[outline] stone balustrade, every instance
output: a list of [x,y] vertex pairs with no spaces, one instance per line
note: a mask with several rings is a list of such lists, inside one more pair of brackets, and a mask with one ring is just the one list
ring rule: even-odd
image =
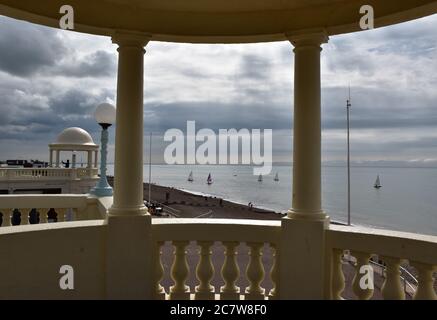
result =
[[[208,300],[220,299],[225,300],[233,300],[248,299],[253,300],[278,299],[277,282],[277,260],[279,256],[278,248],[281,226],[280,222],[234,220],[190,219],[155,219],[152,226],[153,238],[155,249],[155,298],[175,300],[185,299]],[[174,247],[172,264],[169,270],[165,270],[161,259],[162,249],[167,241]],[[187,260],[187,248],[190,244],[196,246],[198,261],[196,265],[190,265]],[[273,261],[270,269],[266,271],[265,263],[262,258],[265,251],[269,246],[273,253],[271,257]],[[224,284],[218,290],[210,283],[216,273],[220,273],[221,280]],[[218,247],[221,252],[222,259],[213,263],[212,258],[212,246]],[[166,288],[162,283],[165,271],[169,272],[174,284]],[[245,269],[237,260],[237,255],[248,253],[248,261]],[[199,285],[190,287],[186,283],[188,278],[193,272],[196,276]],[[239,287],[236,283],[241,277],[248,283],[248,287]],[[265,281],[272,282],[272,289],[267,291],[261,285]],[[222,264],[218,269],[214,267],[218,263]]]
[[30,168],[0,168],[0,181],[25,181],[48,180],[69,180],[87,178],[96,178],[98,175],[98,168]]
[[330,277],[328,287],[330,292],[328,294],[331,298],[339,300],[343,299],[342,294],[345,288],[345,278],[343,273],[344,255],[352,257],[355,262],[355,275],[352,285],[355,296],[360,300],[367,300],[373,298],[374,290],[362,283],[364,274],[363,267],[371,267],[371,257],[381,262],[386,266],[383,286],[381,290],[383,298],[389,300],[402,300],[406,298],[405,291],[401,276],[401,267],[414,269],[418,277],[418,285],[415,291],[414,299],[421,300],[436,300],[435,281],[433,276],[437,269],[437,237],[383,230],[379,230],[357,227],[351,227],[331,226],[327,233],[327,247],[330,264],[328,264]]
[[5,195],[0,197],[0,211],[2,218],[1,227],[6,227],[18,225],[39,224],[53,222],[58,222],[88,220],[103,219],[106,215],[106,208],[101,204],[101,200],[87,195]]
[[[148,257],[138,272],[146,274],[149,279],[143,288],[151,288],[136,297],[176,300],[182,299],[209,300],[243,300],[284,299],[281,283],[285,283],[281,276],[292,276],[280,270],[290,264],[283,252],[292,251],[292,264],[299,259],[298,244],[287,242],[283,221],[265,221],[222,219],[177,219],[155,218],[136,231],[129,227],[130,232],[138,232],[150,235],[137,243],[143,248],[144,240],[150,253],[140,251]],[[104,298],[109,296],[102,289],[108,279],[93,276],[106,273],[105,265],[113,262],[112,258],[105,260],[114,246],[108,246],[106,235],[114,231],[106,218],[113,198],[96,198],[85,195],[0,195],[0,211],[4,215],[0,231],[0,252],[8,257],[0,266],[0,273],[8,280],[0,285],[0,298],[44,297],[55,298],[63,297],[64,293],[52,287],[55,267],[68,261],[84,275],[83,279],[95,279],[91,281],[80,280],[76,288],[86,288],[86,292],[75,289],[75,297]],[[419,279],[413,289],[415,299],[437,299],[433,277],[437,264],[437,237],[356,227],[346,227],[329,225],[323,236],[326,260],[323,276],[308,273],[302,280],[292,285],[297,294],[306,288],[301,286],[310,283],[315,279],[325,279],[322,283],[326,299],[343,299],[346,284],[344,267],[355,268],[355,276],[350,286],[357,299],[364,300],[371,299],[375,293],[372,288],[362,288],[362,267],[369,267],[371,258],[384,265],[382,288],[375,288],[384,299],[402,300],[406,297],[400,266],[407,268]],[[33,267],[42,269],[37,278],[30,274],[25,281],[38,282],[37,290],[21,286],[18,277],[26,270],[21,267],[14,271],[10,266],[27,266],[31,259]],[[64,223],[52,223],[47,213],[52,207],[57,214],[57,222],[66,220],[65,214],[69,209],[76,213],[75,219],[80,221]],[[48,246],[52,243],[64,243],[65,238],[71,248],[67,251],[41,251],[39,243],[44,242],[43,246]],[[14,209],[21,213],[21,225],[33,225],[11,227]],[[84,270],[81,252],[89,252],[89,264]],[[29,213],[39,212],[39,221],[33,222]],[[52,265],[51,269],[45,269],[48,259]],[[127,245],[121,241],[119,245],[123,248]],[[121,225],[122,230],[126,230],[126,225]],[[13,287],[14,291],[3,291]],[[37,260],[33,252],[38,252]]]

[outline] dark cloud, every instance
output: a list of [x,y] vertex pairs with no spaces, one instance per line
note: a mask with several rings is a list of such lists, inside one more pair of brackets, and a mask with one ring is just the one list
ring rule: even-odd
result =
[[66,48],[54,29],[44,28],[2,17],[0,17],[0,69],[10,74],[22,77],[29,76],[37,72],[46,67],[52,66],[66,54]]
[[53,70],[54,73],[62,76],[71,77],[83,78],[84,77],[105,77],[114,76],[116,73],[116,55],[100,50],[85,57],[80,61],[75,60],[62,63],[54,67]]
[[[389,90],[369,88],[352,87],[353,96],[351,114],[351,125],[357,129],[396,129],[432,127],[437,127],[437,101],[429,97],[422,97],[419,99],[408,92],[394,92]],[[341,129],[346,127],[346,88],[325,88],[323,91],[323,125],[324,129]]]
[[244,78],[249,78],[255,80],[265,80],[269,79],[272,66],[271,62],[268,58],[261,55],[255,54],[246,54],[241,57],[240,66],[238,70],[237,75],[239,79]]
[[292,115],[290,111],[279,106],[266,105],[262,104],[237,104],[215,103],[204,101],[206,102],[186,103],[177,103],[153,105],[145,105],[145,125],[146,131],[151,131],[163,132],[171,128],[177,128],[185,131],[187,121],[196,121],[196,126],[198,129],[207,128],[214,130],[235,128],[236,129],[246,128],[249,129],[290,129],[292,121]]
[[[403,25],[351,35],[333,37],[322,54],[324,87],[322,96],[324,139],[324,155],[336,155],[343,160],[345,152],[344,130],[346,125],[345,103],[347,90],[343,85],[353,76],[352,127],[355,133],[363,133],[362,137],[353,141],[354,154],[361,157],[410,156],[437,158],[437,148],[434,131],[437,124],[437,93],[434,87],[437,81],[433,71],[437,65],[436,54],[435,19],[426,19]],[[144,131],[162,134],[169,128],[178,128],[185,131],[188,119],[196,121],[197,128],[224,129],[274,129],[274,151],[289,160],[293,109],[293,58],[292,47],[289,43],[241,46],[204,46],[152,43],[148,50],[153,59],[146,59],[146,76],[145,99]],[[115,100],[113,86],[116,79],[116,51],[106,47],[96,37],[96,47],[83,45],[94,42],[84,35],[70,38],[55,30],[0,17],[0,145],[7,149],[11,141],[44,146],[66,127],[79,126],[89,131],[97,138],[99,129],[92,117],[95,106],[108,98]],[[163,140],[157,137],[153,147],[162,150],[158,144]],[[374,138],[387,136],[391,139]]]
[[8,92],[9,94],[0,96],[0,111],[4,116],[0,117],[0,133],[1,139],[32,140],[49,141],[65,128],[73,126],[79,126],[92,133],[96,133],[99,129],[92,116],[96,106],[107,98],[111,97],[111,93],[106,91],[102,91],[96,94],[75,90],[69,90],[56,96],[45,99],[43,104],[32,92],[24,91]]
[[52,97],[49,102],[51,110],[55,113],[66,117],[73,115],[80,116],[88,116],[92,114],[97,105],[107,100],[105,98],[113,98],[113,93],[109,91],[105,90],[100,91],[98,94],[94,94],[80,90],[74,89],[70,89],[62,94],[57,96]]
[[366,51],[357,50],[355,44],[350,42],[347,40],[339,40],[330,42],[330,50],[329,54],[325,54],[322,56],[326,59],[327,65],[331,72],[340,73],[345,71],[350,72],[358,72],[361,76],[368,77],[372,77],[377,70],[378,66],[374,60],[370,59]]

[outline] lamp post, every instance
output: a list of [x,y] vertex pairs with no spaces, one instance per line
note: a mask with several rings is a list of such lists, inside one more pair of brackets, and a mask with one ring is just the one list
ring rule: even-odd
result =
[[349,97],[347,101],[347,178],[348,182],[347,185],[348,191],[347,189],[348,196],[347,194],[348,200],[347,198],[348,212],[348,226],[351,226],[351,178],[350,173],[351,175],[350,162],[350,109],[352,106],[351,101],[351,97],[350,86],[349,88]]
[[100,178],[95,188],[90,192],[98,197],[113,196],[113,190],[108,183],[106,175],[107,167],[107,153],[108,133],[108,129],[111,125],[115,123],[116,114],[116,110],[114,106],[108,103],[101,103],[97,108],[94,114],[95,119],[99,124],[102,128],[101,135],[101,150],[100,173]]

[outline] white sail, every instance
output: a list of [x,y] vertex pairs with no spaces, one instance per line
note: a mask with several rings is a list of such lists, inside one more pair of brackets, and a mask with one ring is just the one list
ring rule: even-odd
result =
[[193,172],[191,171],[188,177],[188,181],[191,182],[193,182],[194,181],[193,176]]
[[276,175],[274,179],[274,181],[279,181],[279,175],[277,172]]
[[378,175],[376,180],[375,183],[374,187],[379,189],[380,188],[382,187],[380,180],[380,176]]

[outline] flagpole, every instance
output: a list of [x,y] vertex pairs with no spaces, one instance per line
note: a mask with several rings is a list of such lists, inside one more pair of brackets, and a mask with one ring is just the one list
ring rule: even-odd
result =
[[347,171],[348,187],[347,185],[348,191],[348,200],[347,198],[348,204],[348,226],[351,226],[351,175],[350,177],[351,172],[350,167],[350,109],[352,105],[351,102],[351,96],[350,85],[349,88],[349,98],[347,101]]
[[148,195],[148,199],[149,207],[151,204],[151,177],[152,169],[151,171],[152,157],[152,131],[150,134],[149,151],[149,182]]

